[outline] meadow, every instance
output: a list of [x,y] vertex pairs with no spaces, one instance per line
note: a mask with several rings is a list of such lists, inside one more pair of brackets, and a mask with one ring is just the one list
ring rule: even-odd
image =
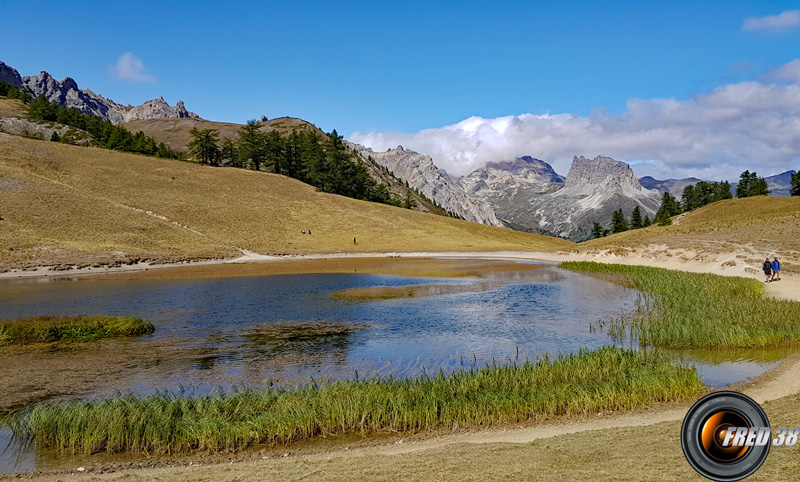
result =
[[157,263],[238,257],[243,249],[263,254],[358,253],[433,251],[493,251],[512,250],[553,251],[575,246],[569,241],[472,223],[452,218],[318,192],[315,188],[284,176],[246,170],[215,167],[24,138],[0,133],[0,250],[0,271],[42,265],[80,266],[126,264],[144,260]]
[[690,347],[761,347],[800,342],[800,302],[765,298],[763,283],[754,279],[670,270],[659,268],[580,262],[567,262],[559,265],[566,269],[612,277],[643,293],[639,305],[639,313],[606,321],[604,328],[616,339],[634,338],[644,345],[675,348]]
[[654,350],[631,351],[611,346],[595,350],[508,365],[494,365],[446,374],[441,373],[409,379],[380,379],[337,381],[293,388],[238,392],[194,398],[162,394],[141,398],[126,396],[102,401],[76,401],[53,405],[40,405],[11,416],[10,424],[16,436],[67,453],[84,453],[133,451],[151,454],[172,454],[197,450],[212,452],[238,451],[254,444],[277,445],[322,436],[333,436],[351,433],[410,433],[430,430],[488,426],[521,421],[583,416],[600,412],[631,410],[660,402],[685,402],[694,399],[705,390],[694,368],[674,364]]

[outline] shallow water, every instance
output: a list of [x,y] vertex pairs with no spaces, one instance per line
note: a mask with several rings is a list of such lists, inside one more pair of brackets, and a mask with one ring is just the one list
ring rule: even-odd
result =
[[[494,362],[503,363],[598,347],[612,343],[605,334],[589,329],[599,319],[635,309],[636,292],[602,280],[550,266],[532,271],[493,273],[489,279],[457,279],[417,278],[367,274],[310,274],[200,280],[115,280],[99,278],[12,280],[0,282],[0,320],[37,315],[109,314],[142,317],[157,326],[155,334],[128,340],[108,340],[94,346],[145,353],[169,346],[171,356],[157,362],[140,362],[120,377],[85,388],[83,395],[91,398],[120,392],[141,395],[161,391],[201,394],[242,386],[257,388],[273,384],[288,386],[321,379],[416,376]],[[778,364],[781,353],[673,351],[674,358],[696,365],[707,385],[721,386],[755,376]],[[331,295],[341,290],[366,287],[412,285],[474,285],[467,289],[422,290],[427,296],[368,301],[339,298]],[[0,457],[0,473],[28,470],[48,464],[24,454],[18,456],[7,453]],[[318,326],[329,327],[310,335],[291,332],[294,325]],[[73,355],[56,351],[42,357],[68,357]],[[357,327],[351,330],[330,330],[339,325]],[[269,327],[288,332],[278,337]],[[8,434],[0,431],[0,444]]]

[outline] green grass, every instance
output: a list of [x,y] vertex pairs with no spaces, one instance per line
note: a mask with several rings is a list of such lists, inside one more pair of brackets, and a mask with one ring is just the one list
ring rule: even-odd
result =
[[656,402],[693,400],[704,391],[694,368],[674,364],[657,352],[650,350],[635,351],[604,347],[595,351],[584,351],[550,360],[461,371],[448,375],[426,376],[410,379],[350,380],[286,389],[273,389],[191,398],[161,394],[144,398],[128,396],[102,401],[78,401],[53,405],[41,405],[12,416],[11,427],[17,437],[35,440],[40,447],[52,447],[63,452],[137,451],[152,454],[169,454],[199,449],[215,452],[240,450],[252,444],[283,444],[322,435],[382,432],[409,432],[445,428],[470,427],[638,408]]
[[800,342],[800,302],[765,298],[763,283],[753,279],[676,271],[657,268],[582,262],[565,262],[560,267],[572,270],[610,275],[622,280],[627,285],[643,292],[639,316],[619,318],[608,325],[609,333],[616,338],[626,336],[638,337],[640,344],[665,347],[761,347]]
[[129,317],[106,316],[97,315],[93,316],[40,316],[0,322],[0,346],[16,344],[47,343],[71,343],[93,341],[101,338],[135,336],[152,333],[155,329],[154,325],[141,319]]

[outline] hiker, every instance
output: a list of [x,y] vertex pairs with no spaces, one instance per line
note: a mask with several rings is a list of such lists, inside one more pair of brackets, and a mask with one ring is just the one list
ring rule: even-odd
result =
[[354,235],[353,241],[354,245],[357,245],[358,244],[356,240],[356,238]]
[[767,257],[762,267],[763,270],[765,274],[766,278],[765,282],[770,282],[772,274],[772,265],[769,259],[769,257]]
[[775,256],[774,259],[771,264],[773,274],[772,275],[772,280],[775,281],[780,281],[780,264],[778,260],[777,256]]

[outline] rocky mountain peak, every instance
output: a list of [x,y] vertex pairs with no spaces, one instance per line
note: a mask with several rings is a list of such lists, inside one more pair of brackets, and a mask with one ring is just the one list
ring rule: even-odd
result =
[[601,155],[590,160],[582,156],[573,158],[573,162],[565,180],[565,188],[574,188],[578,187],[585,188],[589,186],[610,189],[629,189],[642,190],[643,188],[628,164],[606,156]]
[[0,82],[4,82],[10,85],[17,87],[22,87],[22,79],[17,70],[0,61]]
[[375,162],[386,168],[398,178],[407,182],[409,186],[433,200],[448,212],[453,212],[470,221],[497,226],[503,226],[502,222],[497,219],[495,211],[491,205],[473,198],[466,193],[457,182],[452,181],[440,172],[431,157],[411,150],[406,150],[402,146],[383,152],[376,152],[371,149],[358,144],[347,143],[365,158],[371,156]]
[[157,118],[184,118],[189,117],[200,118],[197,114],[188,111],[181,100],[172,108],[162,97],[148,101],[138,106],[124,106],[95,93],[88,89],[80,90],[76,81],[70,77],[66,77],[63,81],[58,81],[45,71],[36,76],[29,76],[21,77],[17,71],[4,63],[0,61],[0,80],[26,90],[36,97],[43,96],[52,102],[74,108],[86,114],[98,116],[116,124],[134,120]]

